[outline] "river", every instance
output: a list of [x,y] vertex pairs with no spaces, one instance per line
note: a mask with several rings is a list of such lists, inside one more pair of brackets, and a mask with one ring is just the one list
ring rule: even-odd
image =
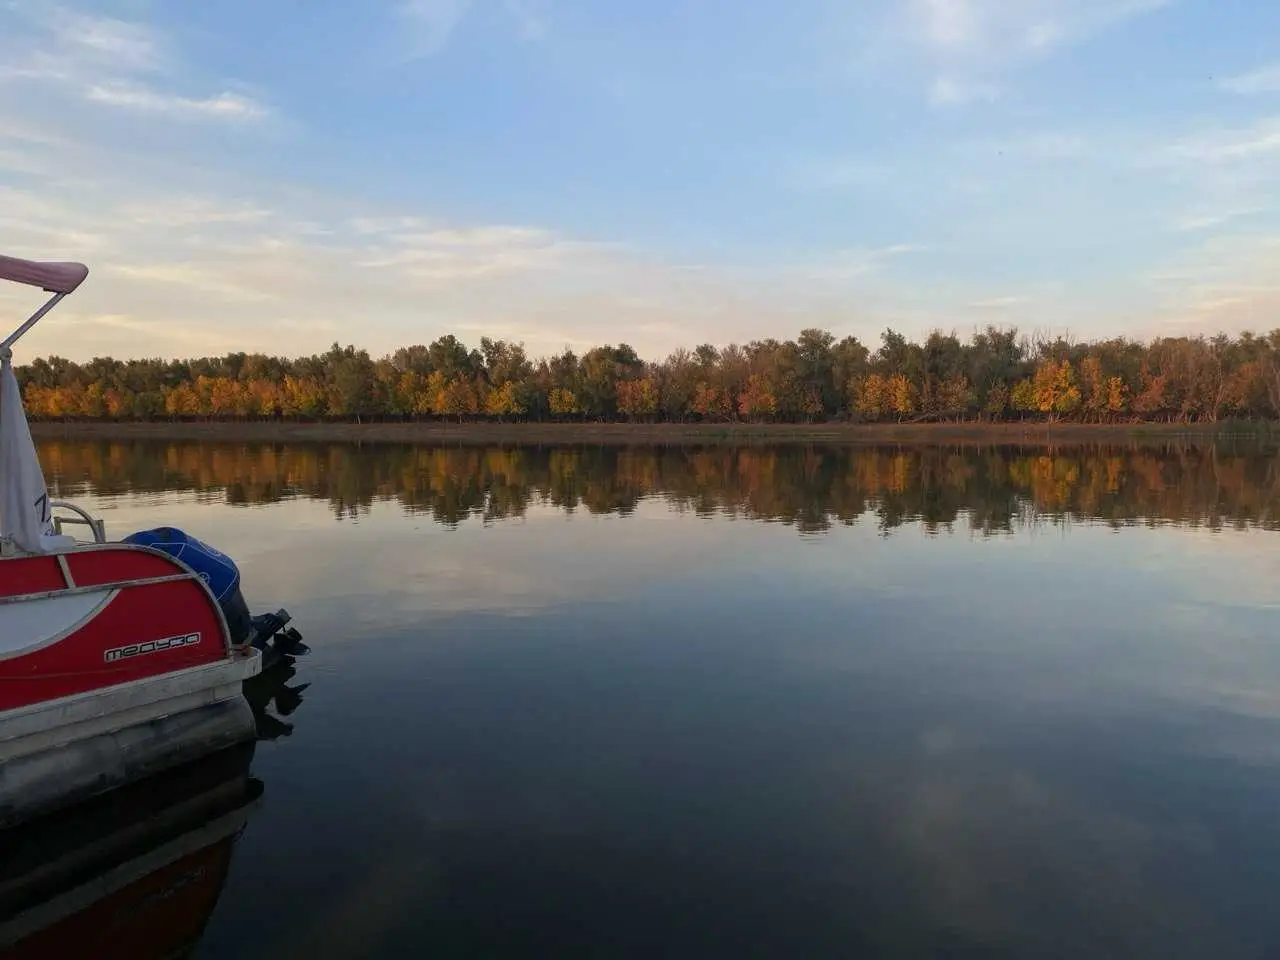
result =
[[45,442],[39,451],[54,490],[99,512],[113,538],[146,526],[177,525],[236,557],[254,610],[287,606],[314,652],[296,665],[304,700],[252,757],[264,795],[234,848],[229,875],[195,955],[202,958],[380,957],[1277,956],[1280,916],[1273,906],[1280,851],[1280,459],[1254,447],[1176,445],[1117,448],[462,448]]

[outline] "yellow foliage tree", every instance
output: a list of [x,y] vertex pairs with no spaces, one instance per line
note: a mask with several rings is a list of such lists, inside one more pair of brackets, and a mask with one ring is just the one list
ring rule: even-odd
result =
[[893,411],[900,417],[909,415],[917,411],[919,402],[919,394],[917,388],[905,374],[898,373],[893,375],[889,380],[887,386],[888,397]]
[[198,416],[200,412],[200,399],[190,383],[184,383],[166,390],[164,396],[165,412],[172,416]]
[[514,381],[508,381],[499,387],[491,388],[485,397],[484,412],[491,416],[511,416],[523,414],[525,409],[518,399],[516,391],[516,385]]
[[478,412],[478,399],[475,392],[470,383],[460,378],[456,378],[447,382],[438,393],[436,410],[437,414],[460,417]]
[[256,378],[241,386],[249,414],[262,417],[274,417],[280,413],[282,406],[281,391],[274,382],[262,378]]
[[1129,410],[1130,398],[1130,391],[1128,386],[1120,376],[1111,376],[1107,381],[1107,412],[1113,415],[1125,413]]
[[324,412],[325,400],[325,392],[323,386],[314,379],[307,377],[301,378],[285,375],[281,399],[282,412],[287,416],[315,417]]
[[555,388],[550,391],[548,400],[551,413],[557,416],[576,414],[581,412],[581,408],[575,395],[572,391],[564,388]]
[[618,412],[631,418],[650,417],[656,413],[659,399],[657,385],[651,377],[638,379],[618,381],[616,385]]
[[1035,385],[1032,379],[1022,379],[1014,387],[1011,394],[1011,401],[1013,408],[1020,411],[1033,412],[1038,410]]
[[1081,404],[1081,394],[1075,380],[1074,372],[1069,361],[1058,362],[1050,360],[1041,362],[1035,373],[1034,384],[1036,406],[1039,411],[1050,415],[1051,419],[1056,419],[1059,415],[1070,414],[1078,410]]
[[881,374],[870,374],[864,377],[854,378],[850,384],[850,399],[853,409],[869,420],[880,420],[890,408],[887,381]]
[[212,415],[221,417],[236,414],[244,414],[241,385],[236,381],[222,377],[213,380],[210,386],[210,407]]
[[106,408],[104,393],[104,388],[101,382],[94,381],[90,383],[85,389],[80,399],[80,408],[78,412],[81,416],[97,419],[105,416]]

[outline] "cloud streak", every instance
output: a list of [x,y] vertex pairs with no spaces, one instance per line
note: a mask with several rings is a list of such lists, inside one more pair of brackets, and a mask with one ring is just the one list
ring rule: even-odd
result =
[[411,60],[434,56],[444,49],[468,12],[472,0],[405,0],[395,9],[398,22],[407,32],[408,55]]
[[533,9],[531,5],[523,0],[505,0],[504,7],[506,11],[516,22],[521,38],[528,42],[536,42],[545,38],[548,32],[548,27],[545,19]]
[[135,72],[155,70],[162,67],[167,59],[162,52],[163,43],[155,31],[146,25],[107,18],[60,12],[47,19],[46,24],[61,46],[70,49],[77,49],[113,67]]
[[1169,5],[1171,0],[1003,0],[912,0],[908,5],[909,32],[917,43],[933,50],[937,55],[967,59],[994,56],[1005,63],[1047,55],[1064,46],[1084,41],[1103,31],[1133,18],[1157,11]]
[[913,53],[932,76],[927,97],[934,106],[952,106],[992,100],[1001,86],[1001,79],[1025,64],[1050,56],[1063,48],[1086,41],[1104,31],[1167,6],[1172,0],[950,0],[908,0],[894,11],[899,23],[887,32],[905,52]]
[[180,119],[218,119],[230,121],[254,121],[263,119],[269,115],[269,108],[254,99],[230,92],[224,92],[205,98],[191,98],[158,91],[136,83],[115,82],[107,85],[93,84],[86,89],[85,96],[89,101],[115,107]]
[[1183,139],[1173,144],[1164,155],[1169,159],[1217,164],[1235,163],[1263,158],[1280,153],[1280,115],[1258,119],[1244,127],[1222,128]]
[[999,96],[999,88],[992,84],[946,77],[938,77],[930,87],[928,98],[931,105],[941,107],[959,106],[979,101],[991,101]]
[[1272,64],[1253,71],[1224,79],[1219,84],[1220,88],[1235,94],[1244,95],[1274,94],[1280,92],[1280,64]]
[[969,306],[974,309],[981,310],[1007,310],[1014,307],[1024,305],[1029,301],[1027,297],[1012,295],[1007,295],[989,298],[973,302]]
[[[446,332],[491,334],[525,341],[535,353],[600,342],[603,325],[647,354],[659,355],[682,341],[768,336],[814,324],[839,328],[849,320],[839,305],[864,271],[846,256],[827,280],[837,290],[804,299],[796,295],[805,278],[788,270],[746,281],[714,269],[690,271],[611,244],[586,241],[533,225],[449,223],[422,213],[391,214],[337,198],[290,197],[288,190],[243,184],[240,195],[194,195],[175,185],[123,179],[104,171],[95,181],[55,195],[38,187],[0,187],[0,223],[9,253],[36,258],[66,257],[88,261],[92,274],[72,308],[38,328],[24,345],[29,355],[189,355],[191,350],[307,353],[323,350],[335,337],[381,353],[407,343],[428,341]],[[864,252],[867,267],[910,252],[905,246]],[[20,291],[0,289],[0,305],[20,314]],[[51,172],[58,168],[59,152],[45,155]]]
[[1274,266],[1280,253],[1280,234],[1262,232],[1210,236],[1187,248],[1149,276],[1148,281],[1160,304],[1147,327],[1152,334],[1202,333],[1206,330],[1236,332],[1247,329],[1262,331],[1273,329],[1280,304],[1280,283],[1275,280]]
[[147,24],[94,16],[66,9],[18,5],[16,15],[27,27],[0,39],[0,55],[5,58],[0,70],[0,84],[28,83],[53,87],[91,104],[183,120],[202,120],[238,123],[263,119],[270,113],[266,105],[249,96],[227,90],[205,95],[192,95],[181,91],[182,62],[166,35]]

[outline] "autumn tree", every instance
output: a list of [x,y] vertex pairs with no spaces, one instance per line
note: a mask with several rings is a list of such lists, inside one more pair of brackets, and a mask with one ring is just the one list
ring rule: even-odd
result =
[[1048,414],[1051,420],[1073,413],[1080,407],[1081,399],[1080,390],[1076,383],[1074,371],[1069,360],[1056,361],[1048,359],[1040,361],[1034,377],[1034,390],[1035,406],[1040,412]]
[[850,384],[850,403],[852,408],[864,418],[873,421],[881,419],[892,409],[888,381],[881,374],[872,373],[862,376],[853,378]]
[[682,347],[668,356],[665,362],[657,366],[653,373],[658,385],[661,411],[668,421],[682,420],[695,411],[695,400],[700,382],[701,366],[692,353]]
[[891,410],[898,415],[899,420],[915,413],[919,408],[919,392],[916,386],[905,373],[898,373],[890,377],[885,387]]
[[724,388],[701,380],[696,386],[691,409],[702,418],[706,420],[721,420],[728,419],[733,415],[734,404],[732,399]]
[[485,399],[484,412],[491,416],[496,416],[500,418],[519,415],[525,412],[524,408],[517,396],[516,389],[517,385],[515,380],[507,380],[502,386],[493,388],[488,391]]
[[758,419],[772,415],[776,409],[776,399],[773,393],[772,386],[765,375],[760,373],[753,373],[748,376],[747,385],[739,397],[738,411],[743,417]]
[[621,380],[616,383],[616,392],[618,412],[629,419],[642,419],[654,417],[658,409],[658,389],[655,381],[651,376],[637,379]]
[[583,412],[573,391],[560,387],[555,387],[550,391],[549,404],[551,414],[558,416],[564,416],[576,414]]
[[807,327],[794,340],[767,338],[746,343],[675,350],[663,361],[647,363],[627,344],[600,346],[579,355],[570,349],[532,361],[522,344],[483,337],[477,350],[449,334],[375,358],[362,349],[335,344],[325,353],[289,358],[242,352],[180,360],[94,358],[82,364],[55,356],[35,359],[16,370],[30,416],[57,418],[403,417],[428,415],[531,419],[585,415],[597,419],[818,420],[856,416],[863,420],[1028,416],[1103,421],[1123,417],[1211,422],[1224,418],[1275,419],[1280,416],[1280,329],[1263,335],[1164,337],[1144,343],[1120,337],[1083,344],[1063,337],[1026,339],[1014,330],[989,327],[963,342],[953,333],[935,329],[919,344],[892,330],[884,330],[874,353],[856,338]]

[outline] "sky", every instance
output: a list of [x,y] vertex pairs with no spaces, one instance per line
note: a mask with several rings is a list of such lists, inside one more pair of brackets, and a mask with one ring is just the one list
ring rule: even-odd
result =
[[[876,344],[886,326],[918,338],[937,328],[965,337],[989,324],[1085,339],[1280,328],[1280,5],[1270,0],[864,0],[221,0],[217,3],[0,0],[0,252],[35,259],[80,259],[92,268],[87,284],[18,346],[18,362],[36,355],[185,357],[241,350],[298,355],[352,342],[376,355],[452,332],[473,345],[483,335],[524,342],[533,355],[623,341],[655,360],[677,347],[790,337],[809,325]],[[16,327],[39,293],[17,287],[0,292],[0,308]]]

